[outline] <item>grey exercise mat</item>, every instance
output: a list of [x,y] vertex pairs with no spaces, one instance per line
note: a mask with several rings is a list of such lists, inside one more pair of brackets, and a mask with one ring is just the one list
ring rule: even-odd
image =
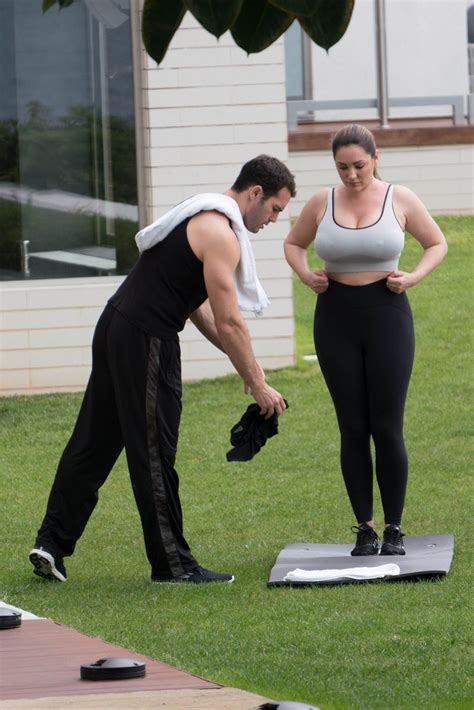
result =
[[381,555],[353,557],[349,554],[354,544],[323,544],[305,543],[289,544],[280,553],[271,571],[268,586],[350,583],[356,581],[342,576],[338,579],[310,581],[283,581],[286,575],[297,568],[304,570],[329,570],[379,566],[384,564],[395,563],[400,567],[400,575],[381,578],[387,580],[394,580],[406,578],[433,577],[448,574],[453,557],[454,539],[453,534],[437,534],[424,536],[404,537],[406,556],[391,556]]

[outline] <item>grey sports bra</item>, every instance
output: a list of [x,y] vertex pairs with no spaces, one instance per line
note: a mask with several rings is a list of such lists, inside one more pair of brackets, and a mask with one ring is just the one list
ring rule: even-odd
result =
[[325,272],[344,272],[375,271],[390,272],[398,269],[398,261],[404,245],[404,232],[396,218],[393,208],[393,185],[389,185],[384,200],[380,216],[377,221],[366,227],[357,228],[343,227],[336,222],[334,216],[334,188],[328,191],[327,209],[317,230],[315,242],[316,253],[325,261]]

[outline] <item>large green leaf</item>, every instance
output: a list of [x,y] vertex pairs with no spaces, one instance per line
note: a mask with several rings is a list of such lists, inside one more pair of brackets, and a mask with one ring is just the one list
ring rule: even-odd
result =
[[270,4],[271,4],[284,11],[297,16],[309,16],[314,13],[315,5],[315,0],[269,0]]
[[223,33],[229,29],[237,17],[242,7],[244,0],[184,0],[186,6],[205,29],[215,36],[220,37]]
[[315,5],[315,9],[312,15],[308,17],[298,16],[298,19],[303,29],[316,44],[327,50],[339,41],[344,34],[350,22],[354,4],[354,0],[314,0]]
[[231,28],[232,35],[237,45],[249,53],[259,52],[269,47],[288,28],[296,17],[277,8],[266,0],[244,0],[241,11]]
[[42,9],[43,13],[47,12],[53,6],[58,3],[60,7],[60,9],[65,8],[73,4],[74,0],[43,0],[42,5]]
[[52,6],[56,4],[57,0],[43,0],[42,5],[42,9],[43,13],[47,12]]
[[142,36],[146,51],[158,64],[163,60],[169,45],[185,14],[186,8],[181,0],[145,0],[142,19]]

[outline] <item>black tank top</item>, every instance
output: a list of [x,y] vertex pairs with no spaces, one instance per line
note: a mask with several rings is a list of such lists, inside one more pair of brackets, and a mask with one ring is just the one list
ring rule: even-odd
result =
[[204,280],[202,262],[196,257],[189,244],[187,236],[187,227],[190,217],[176,227],[165,239],[141,254],[135,265],[114,295],[109,300],[109,304],[121,313],[132,323],[151,335],[162,338],[172,338],[182,330],[189,315],[208,298]]

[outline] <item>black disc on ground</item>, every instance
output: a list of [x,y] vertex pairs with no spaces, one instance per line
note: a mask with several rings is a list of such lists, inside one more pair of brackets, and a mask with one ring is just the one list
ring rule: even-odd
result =
[[89,664],[82,664],[80,668],[81,679],[88,680],[115,680],[135,678],[145,676],[145,663],[131,658],[124,658],[112,657],[110,658],[100,659],[93,663]]
[[4,607],[0,607],[0,629],[7,629],[17,627],[21,625],[21,613],[12,610]]
[[259,706],[253,710],[318,710],[317,706],[309,705],[303,703],[288,701],[284,701],[282,702],[270,702],[259,705]]

